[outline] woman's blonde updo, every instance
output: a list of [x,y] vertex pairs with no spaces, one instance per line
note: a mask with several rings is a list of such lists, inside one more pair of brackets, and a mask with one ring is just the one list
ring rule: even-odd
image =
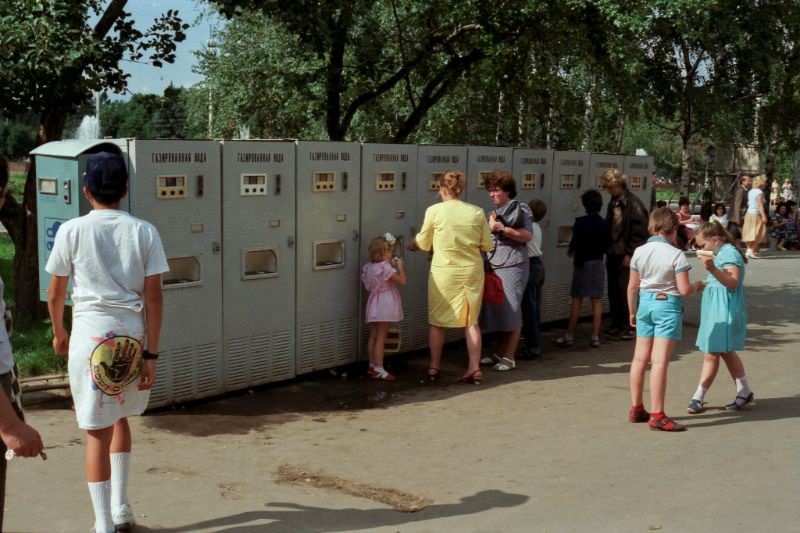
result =
[[465,186],[465,179],[463,173],[454,171],[444,172],[438,179],[439,187],[447,190],[451,196],[458,197],[463,193]]

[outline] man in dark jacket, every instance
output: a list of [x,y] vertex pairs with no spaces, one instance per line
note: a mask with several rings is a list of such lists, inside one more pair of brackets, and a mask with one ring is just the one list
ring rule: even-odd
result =
[[743,216],[743,212],[747,206],[747,195],[752,183],[752,178],[748,175],[741,176],[741,183],[735,190],[731,207],[728,214],[729,220],[728,230],[735,239],[740,240]]
[[630,340],[636,337],[630,326],[626,292],[630,273],[630,261],[635,249],[646,242],[648,238],[648,212],[641,200],[627,189],[627,179],[618,169],[612,169],[603,174],[603,180],[611,197],[607,210],[606,218],[611,229],[611,245],[607,253],[606,262],[609,304],[612,323],[607,333],[611,335],[618,335],[621,340]]

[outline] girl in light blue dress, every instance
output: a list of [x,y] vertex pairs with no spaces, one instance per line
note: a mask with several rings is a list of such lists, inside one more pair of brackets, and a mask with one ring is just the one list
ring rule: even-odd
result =
[[747,322],[743,281],[747,259],[734,244],[734,240],[718,222],[701,224],[696,233],[696,241],[701,250],[698,254],[708,272],[705,282],[697,282],[697,290],[702,291],[701,316],[696,345],[705,354],[700,383],[688,407],[688,413],[693,414],[704,412],[704,396],[714,381],[722,358],[736,384],[736,399],[723,407],[729,410],[737,410],[752,402],[755,397],[749,386],[742,360],[736,352],[744,349]]

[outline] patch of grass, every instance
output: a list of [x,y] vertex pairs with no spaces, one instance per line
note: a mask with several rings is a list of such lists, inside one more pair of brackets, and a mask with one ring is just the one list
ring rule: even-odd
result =
[[9,178],[9,192],[15,197],[18,202],[22,202],[26,180],[26,175],[22,173],[17,173],[11,172]]
[[[51,341],[51,330],[49,320],[25,323],[17,320],[14,325],[13,335],[11,340],[17,365],[22,376],[31,376],[54,373],[66,372],[66,358],[55,355],[52,350]],[[0,274],[5,284],[4,298],[7,305],[13,304],[14,286],[13,266],[14,248],[13,243],[8,235],[2,234],[0,238]]]

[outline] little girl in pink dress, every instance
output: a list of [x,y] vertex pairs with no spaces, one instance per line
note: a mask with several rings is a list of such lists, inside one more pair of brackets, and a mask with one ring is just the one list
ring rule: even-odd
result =
[[[393,381],[395,377],[383,368],[384,346],[390,323],[403,321],[402,301],[397,286],[405,286],[406,280],[402,259],[398,257],[392,260],[392,251],[395,239],[391,234],[372,238],[368,247],[369,262],[362,267],[361,280],[369,293],[365,311],[365,320],[370,326],[370,335],[368,343],[369,368],[368,375],[374,379]],[[391,265],[393,261],[397,268]]]

